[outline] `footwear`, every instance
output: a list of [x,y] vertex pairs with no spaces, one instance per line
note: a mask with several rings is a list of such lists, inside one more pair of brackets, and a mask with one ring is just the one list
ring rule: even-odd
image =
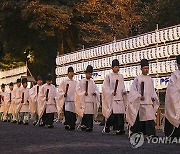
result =
[[44,127],[45,125],[46,124],[43,123],[39,124],[39,127]]
[[30,123],[26,122],[24,123],[22,124],[24,125],[28,125]]
[[86,128],[86,132],[92,132],[94,130],[91,128]]
[[65,130],[70,130],[70,126],[69,125],[65,125]]
[[118,135],[124,135],[125,133],[125,131],[123,130],[117,130],[116,133]]
[[86,126],[85,125],[81,125],[81,130],[84,131],[86,130]]
[[54,125],[48,125],[48,128],[54,128]]
[[105,131],[106,133],[110,133],[110,128],[109,127],[105,127]]
[[17,121],[15,120],[13,121],[10,122],[12,123],[17,123]]
[[37,122],[33,122],[33,125],[36,126]]
[[23,122],[22,121],[18,121],[18,124],[23,124]]
[[7,122],[7,120],[3,120],[3,122]]

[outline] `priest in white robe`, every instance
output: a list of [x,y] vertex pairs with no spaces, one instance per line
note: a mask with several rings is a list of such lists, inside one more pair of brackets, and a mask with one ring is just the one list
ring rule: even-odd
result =
[[124,127],[124,118],[126,102],[126,92],[124,84],[124,79],[122,74],[119,74],[119,61],[116,59],[115,58],[112,62],[112,72],[109,73],[105,78],[102,88],[102,112],[104,116],[106,119],[105,132],[108,133],[110,132],[110,126],[113,126],[116,131],[116,134],[122,135],[125,134]]
[[30,99],[29,106],[30,110],[31,118],[33,121],[33,125],[36,125],[38,121],[39,110],[38,103],[38,96],[42,86],[43,80],[42,82],[42,77],[40,76],[38,76],[36,82],[38,83],[30,89]]
[[4,102],[5,106],[4,111],[4,116],[3,121],[7,121],[11,122],[10,121],[12,122],[12,119],[14,111],[13,112],[14,108],[13,105],[14,107],[14,94],[13,87],[14,89],[14,84],[11,82],[9,85],[9,90],[6,92]]
[[131,125],[130,129],[132,133],[136,133],[141,132],[145,135],[150,136],[154,136],[156,135],[155,124],[155,119],[156,119],[155,115],[157,110],[159,106],[159,100],[157,94],[156,94],[152,78],[148,75],[149,69],[149,64],[147,60],[142,58],[141,63],[141,68],[142,74],[135,78],[132,84],[128,98],[128,101],[126,113],[126,118],[127,122]]
[[164,131],[166,136],[175,137],[180,137],[180,55],[178,55],[177,58],[177,63],[178,69],[174,72],[171,75],[166,92],[165,105],[165,124]]
[[39,117],[39,121],[43,120],[42,121],[39,126],[43,126],[47,125],[49,129],[50,128],[54,128],[53,121],[54,123],[54,114],[57,113],[58,113],[59,116],[60,109],[59,105],[56,100],[57,93],[57,89],[56,88],[52,83],[52,78],[51,74],[48,74],[46,78],[46,82],[42,87],[38,95],[38,99]]
[[21,97],[21,101],[19,105],[18,112],[19,110],[18,115],[18,123],[20,124],[24,123],[22,124],[27,125],[29,124],[29,89],[27,87],[27,78],[23,78],[22,81],[22,86],[24,87],[21,87],[20,95]]
[[20,108],[22,104],[21,102],[22,100],[21,96],[22,98],[21,94],[22,96],[21,92],[22,88],[21,90],[21,79],[17,79],[17,83],[16,81],[17,85],[17,86],[14,91],[14,96],[15,94],[14,99],[14,112],[13,123],[19,122],[18,121],[18,115]]
[[74,130],[75,128],[76,119],[75,106],[75,92],[77,81],[76,82],[73,78],[74,74],[74,71],[72,67],[69,67],[68,69],[68,73],[67,78],[62,81],[59,86],[58,90],[57,101],[59,102],[60,108],[61,113],[64,109],[65,123],[64,121],[65,129],[68,130]]
[[81,126],[81,130],[84,131],[89,132],[93,131],[93,119],[97,117],[98,113],[98,109],[100,104],[100,94],[98,89],[96,85],[92,79],[91,79],[93,71],[93,67],[90,65],[88,65],[85,72],[85,78],[79,81],[79,82],[76,87],[75,104],[75,110],[77,114],[81,117],[82,117]]
[[1,86],[0,99],[0,120],[3,120],[4,114],[3,115],[4,111],[5,105],[4,101],[6,92],[5,91],[5,84],[2,84]]

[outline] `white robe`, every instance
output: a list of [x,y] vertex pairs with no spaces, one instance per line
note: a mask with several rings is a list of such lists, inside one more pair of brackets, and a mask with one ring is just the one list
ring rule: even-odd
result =
[[4,100],[2,99],[5,99],[5,92],[2,92],[0,93],[1,97],[4,97],[2,98],[1,98],[0,111],[2,114],[4,111],[4,106],[5,108]]
[[[43,86],[39,86],[38,84],[34,86],[30,89],[30,100],[29,104],[30,112],[32,115],[36,113],[39,115],[40,110],[39,112],[38,101],[38,96],[40,91],[42,87]],[[39,87],[39,91],[37,91],[38,88],[36,87]]]
[[[100,104],[100,94],[98,89],[96,85],[92,79],[87,80],[85,77],[84,79],[80,80],[76,87],[75,102],[75,112],[81,117],[83,117],[84,114],[94,114],[94,118],[97,117],[98,113],[98,109]],[[86,81],[88,81],[88,96],[85,96],[86,88]],[[91,95],[94,93],[96,93],[96,96]]]
[[[155,119],[155,114],[159,106],[159,100],[154,88],[154,86],[152,78],[149,76],[139,75],[141,76],[136,77],[133,82],[131,87],[130,92],[128,96],[128,102],[126,112],[126,119],[128,123],[132,126],[133,126],[136,120],[138,113],[139,111],[139,117],[140,121],[156,120]],[[140,100],[141,96],[141,82],[144,82],[144,95],[145,99],[144,101]],[[155,100],[153,103],[152,98],[156,99]]]
[[[55,86],[51,84],[49,86],[47,83],[43,85],[42,86],[38,96],[38,103],[39,113],[39,117],[41,118],[45,110],[46,110],[46,113],[53,113],[58,112],[59,115],[59,103],[58,105],[57,101],[55,101],[57,94],[57,90]],[[46,97],[47,89],[49,89],[48,100],[49,101],[46,101]]]
[[[64,104],[65,104],[65,111],[75,112],[75,102],[74,104],[75,96],[75,92],[77,81],[73,80],[75,79],[69,80],[71,79],[67,78],[61,82],[58,89],[57,101],[58,101],[60,108],[60,112],[62,112]],[[68,83],[69,85],[67,95],[67,97],[64,97],[65,91],[66,93],[66,87]]]
[[[13,98],[14,100],[13,96],[14,98],[13,91],[9,91],[11,90],[5,92],[4,103],[4,115],[7,115],[9,113],[13,113],[13,103],[14,105]],[[11,102],[10,99],[10,93],[11,95]]]
[[22,87],[21,90],[21,101],[22,99],[22,95],[24,92],[24,100],[22,104],[21,102],[22,105],[20,109],[20,112],[29,112],[29,89],[27,88]]
[[14,108],[15,104],[15,94],[14,90],[11,91],[10,91],[9,90],[8,95],[10,101],[10,94],[11,92],[11,100],[8,112],[8,114],[14,114],[14,110],[15,106]]
[[[107,75],[103,83],[102,90],[102,114],[103,114],[105,118],[109,118],[112,112],[116,114],[123,114],[125,113],[126,99],[124,95],[123,97],[123,92],[125,92],[124,80],[123,75],[119,74],[120,73],[115,73],[111,72],[111,73]],[[118,82],[117,91],[116,89],[116,94],[114,97],[114,92],[115,88],[116,80],[120,80]]]
[[165,108],[165,116],[171,124],[178,128],[180,125],[180,70],[177,70],[171,74],[170,80],[168,84],[167,90],[166,91]]
[[17,112],[19,112],[22,105],[21,100],[22,102],[22,93],[21,95],[22,88],[21,87],[17,87],[14,91],[14,96],[15,94],[14,100],[15,104],[14,102],[14,113],[17,114],[19,113]]

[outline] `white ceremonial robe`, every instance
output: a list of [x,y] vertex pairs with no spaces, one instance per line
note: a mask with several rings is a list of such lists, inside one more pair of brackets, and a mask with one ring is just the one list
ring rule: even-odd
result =
[[24,92],[24,101],[20,103],[22,104],[22,105],[20,109],[20,113],[29,112],[29,89],[27,88],[22,87],[21,90],[21,101],[22,99],[22,95]]
[[[13,108],[12,110],[13,104],[13,100],[14,94],[13,96],[13,91],[9,91],[11,90],[5,92],[4,103],[4,115],[6,115],[10,112],[9,111],[11,105],[11,113],[14,113],[12,112]],[[10,99],[10,93],[11,95],[11,102]],[[11,104],[12,102],[12,106]]]
[[[128,123],[132,126],[133,126],[136,120],[138,113],[139,111],[139,120],[142,121],[155,120],[155,114],[159,106],[159,100],[154,88],[153,81],[151,77],[149,76],[139,75],[141,76],[136,77],[133,82],[131,87],[130,92],[128,96],[128,101],[126,113],[126,119]],[[145,100],[144,101],[140,100],[141,96],[141,82],[144,82],[144,96]],[[153,103],[152,98],[156,99],[155,100]]]
[[[92,79],[87,80],[85,77],[84,79],[80,80],[76,87],[75,102],[75,112],[81,117],[83,117],[84,114],[94,114],[94,118],[96,118],[98,114],[98,110],[100,103],[100,94],[98,89],[96,85]],[[88,96],[85,96],[86,90],[86,81],[88,81]],[[96,96],[93,96],[93,93],[96,93]]]
[[20,110],[20,109],[22,105],[21,100],[22,102],[22,92],[21,94],[22,89],[20,86],[19,88],[17,87],[14,91],[15,96],[14,99],[15,103],[14,104],[14,111],[16,115],[17,115]]
[[[126,99],[124,95],[123,97],[123,92],[125,92],[124,79],[122,74],[116,73],[111,72],[111,73],[106,76],[103,83],[102,90],[102,115],[103,113],[104,117],[109,118],[109,117],[113,111],[114,114],[123,114],[125,113]],[[116,80],[118,80],[118,84],[116,92],[116,94],[114,97],[114,92],[115,88]]]
[[11,94],[11,100],[8,112],[8,114],[14,114],[15,104],[15,93],[13,89],[12,91],[8,91],[8,96],[10,101],[10,92]]
[[170,80],[168,84],[167,90],[166,90],[165,107],[165,116],[171,124],[178,128],[180,125],[180,70],[177,70],[171,74]]
[[[40,87],[38,84],[34,86],[30,89],[30,99],[29,106],[30,112],[32,115],[36,113],[39,115],[40,110],[39,112],[38,101],[38,96],[40,91],[42,87],[41,85]],[[38,92],[38,88],[39,86],[39,91]]]
[[2,113],[4,113],[5,104],[4,101],[6,92],[2,92],[1,90],[0,94],[2,98],[1,98],[0,111]]
[[[38,103],[39,113],[39,117],[41,118],[45,110],[46,110],[46,113],[53,113],[58,112],[59,115],[59,104],[55,101],[57,94],[57,90],[55,86],[51,84],[49,86],[46,82],[46,84],[42,85],[42,87],[39,93],[38,98]],[[49,101],[46,101],[46,97],[47,89],[49,89],[48,100]]]
[[[76,82],[73,78],[72,80],[67,77],[66,79],[61,82],[58,89],[57,100],[58,103],[60,108],[60,110],[59,108],[60,112],[62,112],[64,104],[65,104],[65,111],[75,112],[75,101],[74,103],[75,97],[75,92],[77,81]],[[64,97],[64,95],[66,91],[67,84],[69,84],[68,90],[67,93],[67,97]]]

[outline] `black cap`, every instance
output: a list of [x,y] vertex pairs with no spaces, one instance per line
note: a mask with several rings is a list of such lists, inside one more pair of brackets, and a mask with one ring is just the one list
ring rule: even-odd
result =
[[142,59],[141,62],[141,68],[145,66],[149,66],[148,60],[146,59]]
[[180,64],[180,56],[179,54],[176,58],[177,64]]
[[93,73],[93,67],[90,65],[88,65],[85,71],[85,73]]
[[17,83],[21,83],[21,79],[17,79]]
[[116,59],[115,58],[112,62],[112,67],[117,66],[119,66],[119,61]]
[[9,85],[9,86],[13,86],[14,85],[12,81]]
[[5,88],[5,84],[3,83],[1,86],[1,88]]
[[68,69],[68,74],[70,72],[74,72],[73,66],[72,68],[71,65]]
[[36,80],[36,81],[41,80],[42,80],[42,77],[40,76],[38,76]]
[[27,83],[28,82],[27,78],[23,78],[22,80],[22,84]]
[[47,74],[46,81],[52,81],[52,75],[51,74]]

